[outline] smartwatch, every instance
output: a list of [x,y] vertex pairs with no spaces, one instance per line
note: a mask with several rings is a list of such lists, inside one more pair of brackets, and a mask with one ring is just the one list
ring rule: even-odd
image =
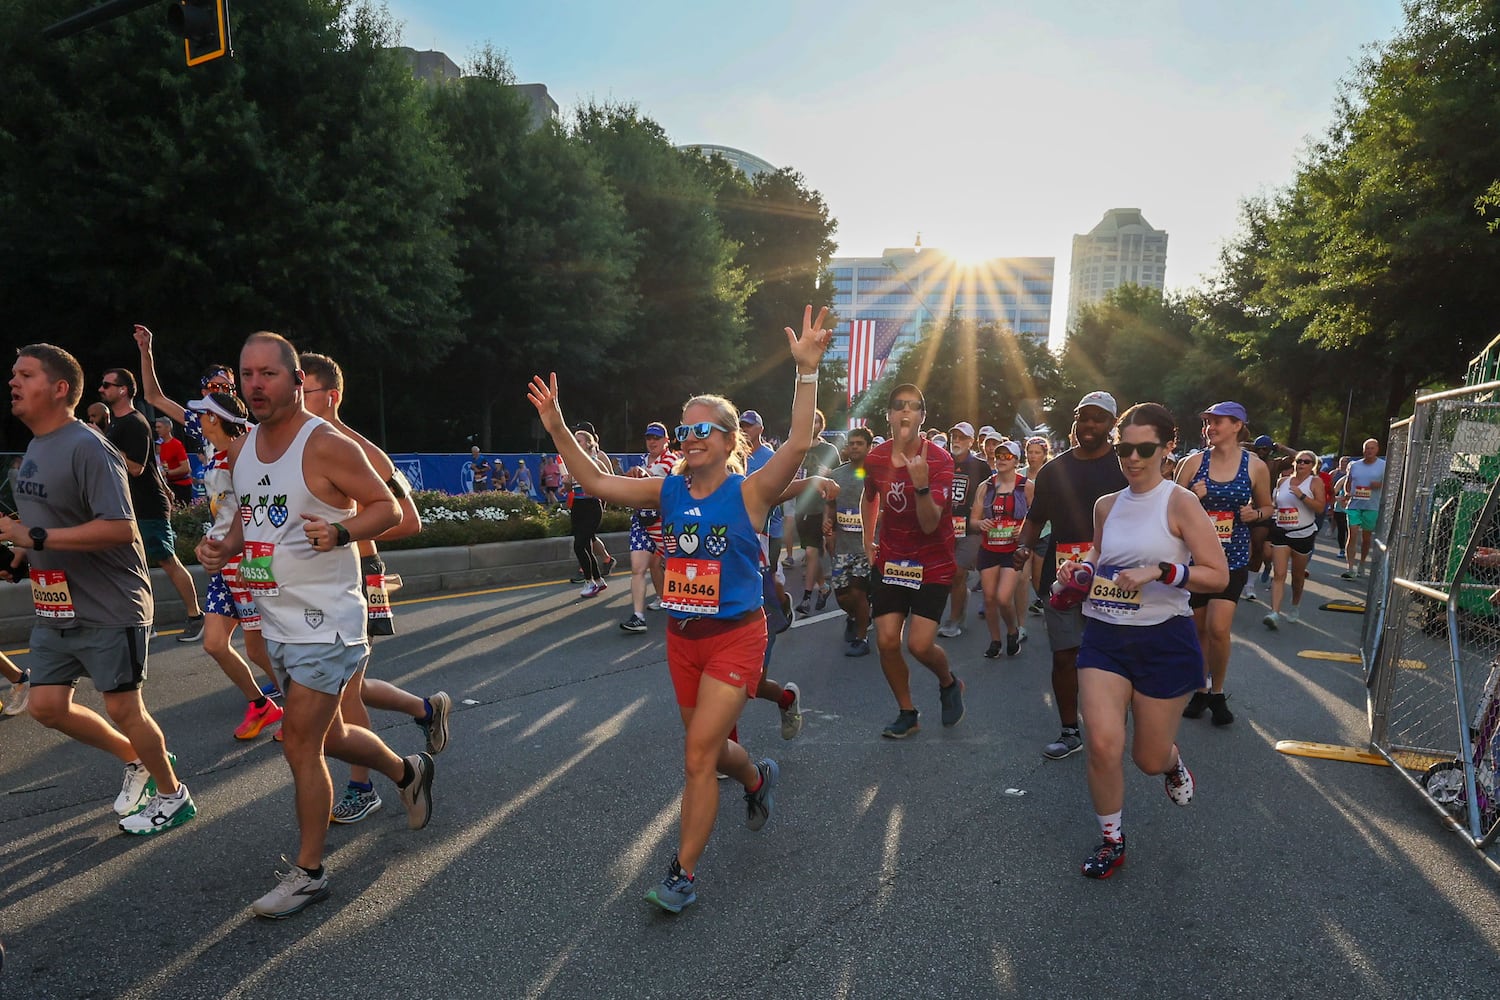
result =
[[349,545],[351,542],[351,537],[349,532],[345,526],[341,523],[335,523],[334,527],[336,531],[336,546],[340,547]]
[[931,493],[930,487],[921,487],[923,488],[918,488],[914,491],[917,496],[927,496]]
[[29,534],[32,541],[34,550],[43,552],[48,535],[47,529],[40,527],[34,527],[30,529]]

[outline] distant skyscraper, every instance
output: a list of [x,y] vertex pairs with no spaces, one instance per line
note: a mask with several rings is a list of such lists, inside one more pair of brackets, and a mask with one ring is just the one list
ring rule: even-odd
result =
[[1133,284],[1161,291],[1164,287],[1168,232],[1153,229],[1137,208],[1118,208],[1107,211],[1099,224],[1087,234],[1073,236],[1067,325],[1070,331],[1082,306],[1102,300],[1108,292],[1122,285]]
[[[949,316],[1007,325],[1017,336],[1045,345],[1049,337],[1055,261],[1050,257],[996,258],[976,264],[962,263],[937,248],[887,248],[880,257],[835,257],[830,261],[831,301],[839,320],[828,356],[859,365],[879,364],[917,341],[924,322],[944,322]],[[874,357],[850,357],[851,323],[875,321],[857,330],[871,339],[856,338],[856,346],[873,343]]]

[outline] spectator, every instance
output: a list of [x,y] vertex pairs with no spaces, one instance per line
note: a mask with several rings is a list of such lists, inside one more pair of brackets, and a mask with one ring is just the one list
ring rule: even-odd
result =
[[102,433],[108,434],[112,419],[109,407],[102,402],[93,402],[87,409],[87,421]]
[[561,469],[560,456],[554,455],[548,455],[543,458],[541,466],[542,487],[544,500],[549,503],[556,504],[561,502],[559,492],[561,481]]
[[532,477],[528,465],[524,459],[518,459],[517,467],[511,479],[510,486],[511,490],[528,498],[533,498],[534,488]]
[[496,491],[507,491],[509,487],[509,474],[503,459],[497,458],[492,461],[491,480],[492,489]]
[[483,492],[491,490],[491,475],[489,462],[482,457],[479,447],[474,445],[471,449],[471,460],[469,464],[473,476],[472,492]]
[[192,470],[186,447],[173,433],[173,422],[168,416],[156,417],[154,424],[156,430],[159,462],[171,493],[179,505],[186,506],[192,502],[193,484]]

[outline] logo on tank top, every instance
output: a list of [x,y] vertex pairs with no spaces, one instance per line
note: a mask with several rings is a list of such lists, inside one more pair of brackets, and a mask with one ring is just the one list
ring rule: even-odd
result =
[[709,535],[703,539],[703,547],[708,554],[716,558],[722,558],[728,548],[727,525],[716,525],[711,527]]
[[318,609],[304,609],[304,619],[310,628],[317,629],[325,622],[325,615],[323,611]]
[[700,525],[695,524],[685,527],[684,531],[676,537],[678,548],[685,554],[690,556],[697,551],[700,540],[697,532]]
[[890,485],[885,501],[892,511],[899,513],[906,511],[908,504],[908,499],[905,493],[906,482],[901,481],[893,481]]
[[288,521],[289,511],[286,503],[287,495],[278,495],[272,498],[272,503],[267,507],[266,516],[273,526],[280,528]]

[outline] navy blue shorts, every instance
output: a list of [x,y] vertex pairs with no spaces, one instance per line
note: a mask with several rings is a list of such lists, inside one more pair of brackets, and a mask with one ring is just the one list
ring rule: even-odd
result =
[[998,552],[981,548],[977,556],[977,569],[981,572],[993,568],[1014,569],[1014,552]]
[[1203,687],[1205,674],[1203,657],[1192,616],[1175,616],[1162,623],[1147,626],[1125,625],[1086,618],[1077,660],[1078,668],[1102,669],[1128,679],[1137,693],[1157,699],[1173,699]]

